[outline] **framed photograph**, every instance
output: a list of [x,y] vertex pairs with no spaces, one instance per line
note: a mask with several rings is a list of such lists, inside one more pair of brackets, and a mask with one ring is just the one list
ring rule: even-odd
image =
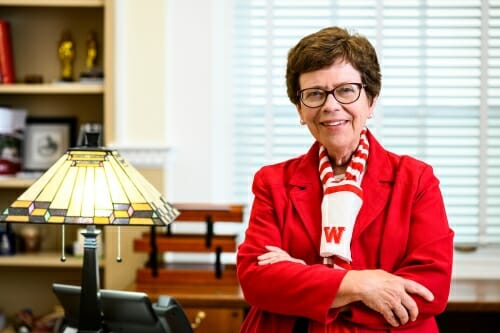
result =
[[76,137],[76,118],[71,117],[59,118],[42,118],[28,117],[26,121],[26,126],[24,131],[23,146],[23,158],[22,169],[25,171],[46,171],[58,159],[66,152],[68,148],[75,145]]

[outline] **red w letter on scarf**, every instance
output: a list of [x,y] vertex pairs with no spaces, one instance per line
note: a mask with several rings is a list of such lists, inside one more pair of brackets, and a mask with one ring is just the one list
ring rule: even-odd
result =
[[324,227],[325,238],[327,242],[328,243],[332,243],[332,237],[335,243],[335,244],[339,244],[341,240],[344,230],[345,232],[345,227],[326,227],[328,226]]

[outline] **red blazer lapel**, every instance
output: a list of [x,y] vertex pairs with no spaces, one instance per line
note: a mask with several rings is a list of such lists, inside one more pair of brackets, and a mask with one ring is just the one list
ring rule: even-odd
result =
[[319,242],[321,238],[321,212],[322,186],[318,175],[319,157],[319,144],[316,142],[309,150],[307,154],[303,155],[298,165],[290,179],[290,185],[291,185],[289,197],[299,217],[305,228],[308,237],[314,245],[319,254]]
[[383,210],[388,201],[388,197],[392,194],[392,185],[394,181],[394,167],[390,161],[387,152],[373,136],[368,130],[368,139],[370,144],[368,161],[367,162],[367,169],[362,181],[363,197],[363,203],[357,218],[356,224],[353,233],[352,240],[356,239],[366,228]]

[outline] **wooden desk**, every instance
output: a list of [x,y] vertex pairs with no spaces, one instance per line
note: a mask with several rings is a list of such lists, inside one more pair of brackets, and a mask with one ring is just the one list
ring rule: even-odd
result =
[[[187,306],[200,303],[204,306],[211,307],[223,306],[232,307],[249,307],[244,299],[239,286],[221,286],[211,285],[193,286],[180,285],[134,284],[129,287],[129,290],[139,290],[148,293],[151,299],[156,300],[160,294],[168,294],[176,298]],[[500,312],[500,280],[468,279],[466,280],[455,280],[452,282],[450,295],[448,305],[445,311],[474,312]]]
[[500,280],[478,279],[453,280],[452,283],[448,305],[446,311],[471,312],[500,312]]
[[[155,303],[159,295],[169,295],[175,298],[185,309],[190,319],[194,322],[197,315],[203,310],[207,315],[207,331],[201,331],[202,326],[194,332],[220,332],[223,323],[228,322],[234,325],[223,332],[228,333],[237,333],[245,313],[249,306],[244,299],[239,286],[197,285],[188,286],[184,285],[150,284],[132,284],[129,290],[146,292]],[[445,312],[437,317],[441,333],[454,332],[495,332],[500,326],[500,280],[471,279],[467,280],[453,280],[448,305]],[[481,330],[477,331],[478,327],[476,326],[479,321]]]
[[173,297],[184,306],[190,306],[199,305],[205,307],[213,307],[244,308],[249,306],[244,299],[239,286],[235,285],[189,285],[147,284],[138,284],[134,283],[127,290],[146,292],[154,303],[160,295],[168,295]]
[[500,324],[500,280],[474,279],[463,280],[461,279],[452,281],[449,301],[445,312],[437,316],[437,322],[441,333],[453,333],[457,332],[464,333],[487,332],[499,332]]

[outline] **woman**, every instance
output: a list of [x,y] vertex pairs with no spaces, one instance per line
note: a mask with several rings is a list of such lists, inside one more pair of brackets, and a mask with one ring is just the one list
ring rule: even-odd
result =
[[302,39],[289,53],[286,76],[288,96],[297,109],[301,124],[306,125],[316,141],[305,155],[274,165],[263,167],[255,176],[252,188],[255,196],[245,239],[238,249],[237,262],[238,276],[245,298],[252,306],[241,328],[242,333],[329,332],[439,332],[434,317],[445,309],[450,287],[453,246],[453,233],[448,224],[438,180],[429,165],[408,156],[400,156],[385,150],[366,127],[366,120],[373,115],[381,86],[381,74],[375,50],[366,38],[337,27],[323,29]]

